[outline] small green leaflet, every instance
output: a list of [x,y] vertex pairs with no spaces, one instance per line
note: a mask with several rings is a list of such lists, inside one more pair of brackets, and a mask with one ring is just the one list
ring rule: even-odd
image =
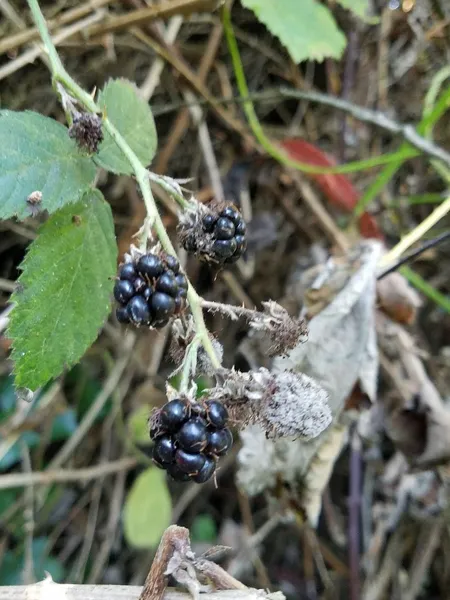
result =
[[6,219],[15,216],[24,219],[32,214],[26,198],[33,192],[38,191],[42,193],[42,200],[39,208],[44,209],[51,213],[70,202],[77,202],[94,180],[96,169],[92,159],[81,152],[74,141],[69,137],[67,128],[54,120],[34,112],[16,112],[8,110],[0,110],[0,218]]
[[[156,152],[157,146],[157,135],[152,113],[147,103],[140,98],[134,85],[128,81],[122,79],[109,81],[99,95],[98,102],[104,114],[117,129],[145,167],[150,164]],[[133,172],[131,165],[116,144],[107,130],[103,127],[104,139],[99,148],[99,153],[93,158],[97,164],[107,170],[120,174],[129,174]]]
[[172,508],[171,499],[167,486],[165,474],[160,470],[154,467],[150,467],[140,474],[134,482],[126,498],[124,509],[124,531],[127,542],[132,546],[138,548],[153,548],[159,543],[160,539],[166,528],[170,525]]
[[338,0],[339,4],[340,4],[345,8],[351,11],[356,15],[362,19],[371,22],[375,20],[367,17],[369,9],[369,0]]
[[338,28],[331,13],[326,7],[315,0],[241,0],[243,6],[253,11],[257,17],[268,29],[274,36],[278,37],[296,63],[309,59],[320,61],[327,57],[340,58],[346,46],[346,39],[344,35]]
[[68,205],[54,214],[42,227],[37,238],[31,245],[21,267],[23,271],[19,279],[19,286],[10,299],[15,304],[11,317],[8,333],[13,342],[12,356],[15,367],[15,385],[33,390],[44,384],[78,361],[89,346],[94,342],[103,323],[110,310],[110,299],[116,267],[117,253],[111,209],[98,190],[89,190],[78,203]]

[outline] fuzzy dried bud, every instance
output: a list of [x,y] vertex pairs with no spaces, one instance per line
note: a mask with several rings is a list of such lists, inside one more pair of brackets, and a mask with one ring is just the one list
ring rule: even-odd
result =
[[273,373],[263,367],[258,370],[245,373],[233,370],[220,370],[217,374],[222,383],[209,391],[209,398],[223,402],[230,414],[231,419],[242,427],[252,424],[260,425],[268,438],[278,438],[289,437],[311,439],[321,434],[331,423],[332,417],[328,402],[328,394],[315,380],[303,374],[298,374],[288,371]]
[[180,215],[178,229],[177,229],[180,242],[187,251],[195,254],[200,258],[207,260],[211,257],[214,240],[213,236],[205,232],[203,228],[203,220],[207,215],[216,216],[218,212],[215,205],[211,203],[207,206],[199,202],[193,198],[189,207],[184,210]]
[[266,354],[271,357],[284,354],[295,348],[298,344],[307,340],[308,329],[306,323],[303,319],[292,318],[284,308],[274,301],[263,302],[263,312],[255,312],[254,316],[250,321],[250,327],[255,331],[263,331],[267,336],[270,341],[266,350]]
[[69,136],[74,139],[79,147],[91,154],[96,153],[100,144],[103,140],[102,123],[102,119],[98,115],[90,113],[76,113],[73,119],[73,122],[69,129]]
[[[186,327],[180,319],[173,322],[171,340],[169,348],[169,355],[177,367],[181,366],[188,346],[193,340],[195,336],[195,330],[192,318],[189,318]],[[197,356],[196,375],[202,375],[213,376],[216,370],[203,346],[199,346]],[[209,332],[209,336],[216,355],[219,361],[222,362],[223,356],[223,348],[220,342]]]

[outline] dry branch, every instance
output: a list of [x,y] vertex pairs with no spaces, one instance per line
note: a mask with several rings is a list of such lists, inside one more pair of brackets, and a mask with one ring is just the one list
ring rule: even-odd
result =
[[[82,585],[58,584],[47,580],[41,583],[29,586],[6,586],[0,587],[0,600],[138,600],[143,588],[139,586]],[[201,594],[201,600],[263,600],[282,600],[284,596],[277,593],[265,595],[255,590],[228,590]],[[191,600],[190,594],[171,590],[166,590],[162,600]]]

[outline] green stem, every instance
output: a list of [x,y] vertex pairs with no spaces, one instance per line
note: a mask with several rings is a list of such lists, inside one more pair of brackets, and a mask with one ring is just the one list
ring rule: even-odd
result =
[[231,23],[230,12],[229,8],[225,5],[222,10],[222,20],[224,31],[232,61],[234,72],[244,111],[253,133],[259,143],[267,153],[283,165],[311,174],[349,173],[392,163],[394,161],[405,160],[421,155],[418,151],[411,147],[387,155],[371,158],[333,167],[321,167],[293,160],[275,146],[265,134],[257,116],[250,95],[237,43]]
[[191,375],[194,375],[195,371],[198,348],[200,341],[196,335],[186,350],[184,358],[179,391],[183,393],[187,393],[189,386],[189,382]]
[[162,177],[152,172],[148,171],[147,176],[148,174],[149,179],[155,183],[163,189],[184,209],[190,207],[190,202],[184,198],[184,196],[176,191],[176,189],[166,180]]
[[[103,125],[113,138],[117,145],[129,162],[133,169],[135,177],[141,191],[149,218],[163,247],[168,254],[177,255],[159,214],[150,186],[148,171],[113,124],[107,117],[103,116]],[[57,53],[48,31],[46,23],[37,0],[27,0],[36,26],[39,32],[49,57],[53,81],[58,82],[89,111],[95,113],[101,113],[101,109],[89,94],[84,91],[66,71]],[[201,300],[189,281],[187,297],[196,327],[196,332],[214,367],[219,368],[220,364],[212,346],[204,320],[201,305]]]

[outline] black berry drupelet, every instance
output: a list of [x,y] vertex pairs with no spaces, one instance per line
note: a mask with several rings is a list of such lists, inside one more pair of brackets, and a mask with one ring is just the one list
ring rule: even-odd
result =
[[187,211],[181,218],[178,230],[181,242],[186,251],[193,253],[203,260],[220,265],[235,263],[242,255],[246,248],[246,225],[239,210],[232,204],[215,203],[206,207],[202,205],[196,210]]
[[179,398],[167,402],[164,406],[153,413],[150,423],[150,436],[154,443],[153,450],[153,459],[157,467],[166,470],[171,478],[177,481],[193,481],[197,483],[204,483],[212,477],[216,469],[218,457],[224,456],[231,447],[233,439],[231,432],[228,428],[228,413],[226,409],[219,401],[208,401],[201,403],[192,403],[185,399]]
[[180,266],[178,260],[173,256],[158,252],[151,252],[137,257],[125,263],[120,267],[118,277],[113,291],[115,299],[119,305],[116,311],[116,316],[119,322],[133,325],[160,328],[166,325],[172,317],[179,315],[185,309],[188,284],[185,275],[180,272]]

